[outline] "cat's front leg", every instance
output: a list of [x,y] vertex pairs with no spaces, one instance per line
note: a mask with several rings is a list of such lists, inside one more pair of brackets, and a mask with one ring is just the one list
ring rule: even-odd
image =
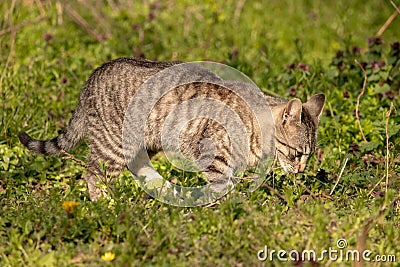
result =
[[146,189],[155,189],[161,192],[161,191],[171,187],[170,183],[161,176],[151,165],[149,156],[145,150],[140,150],[137,154],[135,158],[127,164],[129,169],[133,175],[137,177],[140,184]]
[[223,172],[217,170],[211,166],[206,169],[203,173],[206,177],[206,178],[209,183],[209,188],[213,195],[218,198],[221,197],[226,194],[233,189],[236,183],[236,182],[233,175],[234,171],[230,167],[226,167],[225,171]]
[[145,178],[145,182],[147,182],[153,179],[163,179],[163,177],[152,167],[150,163],[150,159],[146,151],[145,150],[141,150],[136,156],[134,160],[132,162],[128,162],[128,167],[131,172],[136,176],[139,177],[143,177]]

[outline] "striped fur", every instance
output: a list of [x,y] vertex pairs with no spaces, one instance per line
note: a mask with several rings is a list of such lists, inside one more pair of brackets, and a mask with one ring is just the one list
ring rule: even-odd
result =
[[[47,155],[59,155],[62,150],[67,151],[72,149],[87,136],[89,144],[88,166],[97,173],[102,173],[100,162],[106,162],[107,175],[115,177],[127,166],[122,145],[122,134],[125,112],[132,97],[140,86],[153,75],[164,69],[175,65],[180,62],[154,62],[142,59],[122,58],[105,63],[94,71],[81,91],[78,106],[68,126],[63,133],[53,139],[46,141],[37,140],[22,132],[18,134],[19,141],[32,152]],[[302,171],[306,160],[315,147],[316,134],[318,122],[325,99],[322,95],[316,95],[303,105],[300,100],[288,101],[266,96],[267,101],[271,107],[276,127],[277,151],[278,158],[286,171],[293,172]],[[209,83],[194,82],[169,91],[160,99],[148,118],[145,130],[145,143],[138,145],[145,147],[152,154],[162,150],[161,133],[163,125],[168,115],[177,105],[190,99],[207,98],[215,99],[229,106],[240,118],[244,123],[250,142],[250,154],[247,165],[254,165],[264,155],[260,148],[261,134],[250,107],[242,100],[224,87]],[[201,117],[190,121],[180,133],[179,146],[183,154],[197,160],[202,156],[198,149],[203,145],[202,140],[209,139],[217,146],[212,163],[204,172],[209,181],[214,181],[223,173],[233,174],[234,169],[238,167],[236,163],[238,159],[231,160],[232,154],[232,143],[224,128],[218,122]],[[91,199],[95,200],[104,192],[96,186],[98,179],[92,171],[88,171],[85,177]],[[188,109],[178,118],[172,118],[177,122],[186,116],[193,115],[195,110]],[[219,114],[222,122],[231,120],[222,110]],[[143,152],[138,148],[132,158],[140,163],[139,155]],[[199,75],[208,75],[213,79],[220,80],[214,73],[207,72]],[[138,174],[148,165],[139,167]],[[302,155],[299,161],[298,153]],[[202,155],[206,157],[211,155]]]

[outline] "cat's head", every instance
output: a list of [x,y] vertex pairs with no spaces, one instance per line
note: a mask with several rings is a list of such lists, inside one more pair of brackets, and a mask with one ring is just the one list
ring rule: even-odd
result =
[[302,103],[299,99],[293,99],[286,103],[280,105],[273,110],[275,123],[276,135],[276,155],[279,162],[282,167],[286,172],[293,173],[303,172],[305,168],[307,159],[315,151],[319,119],[325,102],[325,96],[322,94],[315,94],[306,103]]

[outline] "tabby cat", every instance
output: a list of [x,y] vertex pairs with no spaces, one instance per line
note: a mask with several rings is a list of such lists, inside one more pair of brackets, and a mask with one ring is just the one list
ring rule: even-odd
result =
[[[252,86],[243,82],[226,82],[213,72],[204,70],[187,73],[183,71],[178,75],[154,82],[154,89],[144,92],[149,98],[160,95],[159,89],[170,82],[176,84],[190,74],[191,83],[182,84],[163,93],[154,106],[147,107],[146,99],[136,102],[143,110],[150,109],[145,126],[133,127],[129,133],[124,129],[124,122],[129,118],[134,121],[140,114],[130,114],[128,118],[126,114],[132,98],[141,86],[156,74],[168,68],[181,65],[181,62],[155,62],[143,59],[121,58],[103,64],[93,72],[82,89],[77,107],[65,131],[53,139],[46,141],[35,140],[22,131],[18,135],[20,142],[33,152],[48,155],[58,155],[75,147],[87,136],[89,143],[88,171],[85,177],[91,199],[96,200],[104,193],[97,185],[98,175],[103,172],[100,162],[106,162],[107,175],[115,177],[127,166],[137,176],[144,176],[149,179],[161,176],[150,166],[148,154],[152,155],[163,149],[163,127],[168,121],[173,129],[182,120],[188,122],[179,128],[179,139],[169,138],[167,133],[166,143],[172,146],[177,146],[184,155],[196,160],[200,165],[204,164],[203,173],[208,181],[213,182],[230,178],[241,163],[250,167],[267,154],[276,156],[281,165],[286,172],[295,173],[304,171],[307,159],[315,149],[318,123],[326,97],[322,94],[313,95],[305,104],[298,99],[286,100],[269,96],[261,97],[269,106],[273,123],[262,137],[262,130],[252,115],[252,108],[228,88],[243,90]],[[180,103],[199,98],[206,100],[212,99],[229,106],[231,111],[236,114],[244,124],[245,129],[244,133],[248,136],[249,155],[244,162],[240,163],[240,150],[234,158],[235,138],[227,135],[227,129],[219,122],[232,120],[232,115],[217,107],[212,111],[218,119],[209,118],[200,114],[204,110],[211,108],[211,104],[199,108],[189,105],[175,116],[168,116]],[[144,135],[143,141],[132,141],[128,146],[129,156],[124,152],[123,135],[134,140],[135,134]],[[262,139],[268,140],[265,148],[261,148]],[[209,150],[208,146],[213,147],[211,155],[203,152]],[[205,78],[210,82],[202,82]]]

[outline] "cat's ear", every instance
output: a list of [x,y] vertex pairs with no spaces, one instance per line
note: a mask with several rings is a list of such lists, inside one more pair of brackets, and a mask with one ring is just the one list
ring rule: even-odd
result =
[[287,122],[286,121],[294,123],[301,123],[302,104],[300,100],[296,98],[294,98],[287,103],[283,114],[283,123]]
[[312,96],[311,96],[309,100],[305,103],[303,105],[307,110],[313,118],[318,124],[319,119],[323,109],[325,102],[325,95],[323,94],[316,94]]

